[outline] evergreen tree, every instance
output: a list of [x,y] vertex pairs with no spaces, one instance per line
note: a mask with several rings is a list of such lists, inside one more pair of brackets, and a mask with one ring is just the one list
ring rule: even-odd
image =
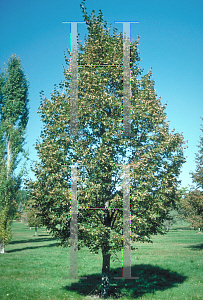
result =
[[[55,88],[50,100],[46,98],[42,99],[39,111],[44,125],[40,140],[36,143],[39,159],[34,168],[37,181],[28,183],[31,196],[40,212],[44,224],[56,238],[60,240],[63,246],[70,246],[71,200],[71,166],[79,162],[77,173],[78,199],[78,248],[86,246],[93,252],[97,253],[101,250],[103,258],[102,279],[107,278],[107,284],[110,272],[110,259],[113,253],[122,250],[123,244],[123,219],[122,210],[115,210],[123,207],[122,174],[122,165],[131,164],[131,241],[150,241],[150,235],[162,233],[163,223],[174,200],[179,182],[178,178],[182,164],[186,160],[183,156],[183,136],[174,130],[170,132],[165,110],[155,92],[151,71],[143,77],[139,66],[138,40],[131,43],[131,118],[132,137],[122,136],[123,109],[122,105],[123,89],[123,36],[114,28],[112,36],[103,17],[102,12],[96,17],[93,10],[91,18],[87,13],[83,1],[82,9],[88,32],[84,45],[79,44],[78,65],[78,135],[71,135],[71,79],[70,58],[65,57],[68,68],[64,70],[65,80],[59,89]],[[110,289],[108,285],[102,288],[102,296],[108,296]],[[87,209],[98,207],[106,209]]]
[[[199,150],[196,156],[195,163],[196,161],[196,170],[197,171],[189,173],[192,175],[192,181],[194,185],[191,188],[182,201],[182,206],[185,211],[185,214],[187,219],[191,224],[194,228],[199,228],[199,232],[203,227],[203,136],[200,136],[200,141],[198,146]],[[203,127],[201,124],[201,131],[203,131]]]
[[[195,161],[196,163],[196,171],[191,173],[193,182],[196,186],[196,188],[202,191],[203,191],[203,135],[201,136],[200,137],[200,141],[198,146],[199,150],[197,154],[196,155]],[[201,125],[201,130],[203,133],[203,125]],[[202,119],[203,121],[203,118],[201,118]]]
[[19,154],[24,152],[23,147],[25,139],[24,136],[28,120],[28,83],[21,66],[20,59],[13,55],[8,62],[7,68],[5,73],[2,73],[0,83],[1,83],[0,96],[0,162],[1,160],[0,169],[0,233],[1,253],[4,253],[4,247],[9,242],[10,236],[10,225],[17,207],[16,206],[16,201],[17,193],[20,187],[23,171],[22,171],[16,176],[14,171],[19,163]]

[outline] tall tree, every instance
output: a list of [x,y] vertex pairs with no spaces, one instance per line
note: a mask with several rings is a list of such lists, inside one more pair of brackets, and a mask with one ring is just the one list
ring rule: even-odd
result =
[[10,230],[10,226],[16,207],[16,203],[15,198],[17,197],[17,193],[20,187],[23,171],[16,175],[15,170],[20,161],[19,158],[19,154],[24,152],[23,147],[25,139],[24,136],[28,120],[28,81],[25,76],[23,69],[22,70],[20,59],[15,56],[10,57],[5,73],[2,73],[1,80],[0,105],[0,161],[1,159],[0,173],[0,233],[1,253],[4,253],[5,245],[9,242]]
[[[78,193],[78,248],[86,246],[93,252],[97,253],[101,249],[103,258],[102,277],[109,279],[111,255],[123,248],[123,237],[122,233],[123,225],[122,210],[115,210],[123,207],[122,174],[122,164],[132,164],[131,181],[131,241],[150,241],[150,236],[162,231],[162,224],[173,202],[177,189],[180,169],[185,159],[183,155],[183,135],[169,131],[169,123],[166,119],[165,107],[157,97],[151,71],[140,78],[141,72],[139,67],[138,40],[131,42],[131,118],[131,125],[133,137],[122,136],[122,122],[123,72],[122,68],[123,60],[123,36],[114,28],[112,36],[103,18],[102,12],[96,17],[93,10],[91,16],[88,15],[83,1],[82,9],[88,32],[84,46],[79,43],[78,66],[78,136],[71,135],[71,78],[70,59],[65,56],[68,68],[64,70],[65,80],[61,85],[62,91],[56,87],[50,99],[42,98],[39,110],[44,125],[40,140],[36,143],[39,159],[34,168],[37,180],[28,184],[33,199],[40,212],[44,224],[60,242],[64,246],[70,246],[71,200],[70,190],[71,184],[71,165],[80,162],[77,169]],[[108,283],[106,287],[102,286],[102,296],[109,296],[109,288]],[[88,209],[98,207],[107,209]]]
[[[185,196],[182,200],[182,206],[185,211],[185,214],[187,219],[191,224],[194,228],[199,228],[199,232],[203,227],[203,136],[200,136],[200,141],[198,146],[199,150],[196,156],[195,160],[196,164],[196,168],[195,172],[191,172],[192,180],[194,186],[192,186],[190,190]],[[201,130],[203,133],[203,125],[201,125]]]
[[[199,150],[196,154],[195,156],[196,168],[195,172],[193,172],[191,173],[193,182],[196,186],[196,188],[201,190],[202,192],[203,190],[203,135],[201,136],[200,137],[200,141],[198,146]],[[203,126],[202,124],[200,129],[203,133]],[[202,119],[203,121],[203,118],[201,118]]]

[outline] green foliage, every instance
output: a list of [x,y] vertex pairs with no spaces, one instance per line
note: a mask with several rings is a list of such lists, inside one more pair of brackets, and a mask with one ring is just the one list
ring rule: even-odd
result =
[[[71,170],[70,166],[78,162],[82,163],[78,168],[78,233],[79,249],[85,244],[91,251],[96,252],[108,244],[109,253],[121,250],[123,246],[122,230],[123,226],[122,211],[114,210],[123,206],[122,177],[122,164],[133,164],[131,171],[131,241],[150,241],[151,234],[163,233],[162,225],[174,201],[179,183],[178,178],[181,167],[185,160],[183,153],[183,136],[174,130],[170,132],[165,110],[155,92],[151,71],[142,76],[138,64],[139,60],[138,45],[139,40],[131,42],[131,126],[134,137],[124,137],[120,134],[122,130],[122,106],[123,88],[122,77],[123,39],[122,34],[115,29],[112,36],[101,13],[96,17],[92,11],[91,19],[82,5],[83,16],[88,27],[88,35],[83,46],[79,43],[78,66],[78,102],[79,136],[70,136],[71,79],[70,60],[66,55],[65,57],[68,68],[64,70],[65,80],[60,89],[55,88],[50,100],[46,98],[42,99],[39,110],[44,126],[41,134],[41,138],[36,144],[39,160],[34,166],[34,170],[37,180],[29,183],[30,194],[40,212],[44,224],[64,247],[69,245],[71,215],[70,211],[71,197],[70,192]],[[90,210],[85,208],[104,207],[108,201],[108,211],[100,210]],[[93,66],[104,64],[98,68]]]
[[28,201],[28,194],[26,190],[22,189],[20,191],[19,189],[16,200],[19,205],[21,201],[22,204],[26,204]]
[[22,220],[27,223],[29,227],[41,227],[42,223],[42,222],[39,211],[36,207],[36,206],[32,199],[29,199],[28,196],[27,192],[23,195],[25,196],[26,194],[26,202],[24,202],[23,207],[23,209]]
[[9,218],[9,213],[7,209],[7,207],[3,208],[5,209],[1,209],[0,214],[0,241],[2,241],[4,246],[10,243],[12,237],[10,228],[11,230],[10,224],[11,226],[11,220]]
[[4,120],[7,124],[8,127],[12,125],[18,126],[19,131],[21,128],[21,133],[26,128],[28,120],[28,108],[27,106],[29,101],[28,98],[28,81],[25,76],[21,66],[20,59],[15,56],[11,56],[9,60],[8,65],[2,86],[1,110],[1,120]]
[[165,230],[169,231],[169,230],[173,224],[175,224],[178,220],[179,222],[180,218],[177,210],[172,209],[170,210],[168,215],[164,221]]
[[[201,137],[200,138],[200,142],[198,146],[199,150],[197,154],[196,155],[196,172],[191,173],[193,182],[196,186],[191,187],[190,191],[185,191],[185,194],[183,198],[182,197],[181,205],[184,211],[185,217],[191,224],[194,228],[203,228],[203,136]],[[203,131],[203,127],[202,126],[201,131]]]
[[[14,216],[14,219],[19,220],[23,216],[23,212],[25,208],[28,204],[29,200],[28,202],[28,194],[26,190],[20,189],[22,190],[18,190],[16,198],[17,205],[17,209]],[[26,219],[27,221],[27,215],[25,216],[24,214],[24,216]],[[19,210],[20,208],[20,212]]]
[[[16,196],[18,190],[20,186],[20,181],[17,181],[15,177],[11,178],[13,177],[7,178],[7,177],[5,173],[1,172],[0,181],[0,210],[4,211],[4,215],[6,213],[8,218],[12,220],[17,209]],[[3,167],[2,165],[0,172],[1,170],[2,172]]]
[[203,192],[195,189],[187,193],[182,202],[182,206],[183,208],[185,213],[185,217],[191,225],[191,226],[195,228],[199,228],[203,229]]
[[[198,147],[199,149],[198,154],[197,152],[195,160],[196,164],[196,171],[191,173],[193,182],[196,185],[197,189],[198,189],[203,191],[203,135],[199,137],[201,138],[200,139]],[[203,133],[203,126],[202,124],[200,129]],[[203,118],[201,118],[202,119],[203,121]]]
[[33,209],[31,209],[27,212],[27,216],[28,226],[31,227],[40,227],[42,224],[40,217],[38,215],[38,211],[32,208]]
[[20,59],[13,56],[9,59],[5,73],[1,73],[0,80],[0,211],[2,215],[1,226],[1,230],[0,234],[4,244],[6,243],[6,236],[8,236],[9,227],[9,223],[13,218],[16,212],[17,206],[16,200],[18,191],[20,188],[23,172],[23,168],[17,176],[14,171],[19,163],[19,154],[24,152],[23,147],[25,139],[24,136],[26,127],[28,120],[28,83],[21,66]]

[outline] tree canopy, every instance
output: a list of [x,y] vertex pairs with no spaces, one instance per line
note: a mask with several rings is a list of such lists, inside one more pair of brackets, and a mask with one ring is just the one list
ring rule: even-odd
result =
[[1,248],[4,249],[4,245],[9,242],[9,225],[16,210],[16,201],[17,193],[20,187],[23,173],[23,169],[17,176],[15,173],[16,168],[19,163],[19,154],[24,152],[23,146],[25,141],[25,132],[28,120],[28,112],[29,114],[28,105],[28,90],[29,84],[21,65],[20,58],[17,58],[15,55],[10,57],[8,62],[6,72],[1,73],[0,80],[0,163],[0,234]]
[[54,89],[50,100],[42,96],[39,111],[44,126],[40,138],[36,144],[39,160],[33,167],[37,180],[29,183],[31,194],[40,212],[44,224],[56,238],[60,240],[63,246],[70,246],[71,198],[71,166],[77,165],[78,209],[77,217],[78,225],[78,245],[79,249],[84,245],[94,252],[102,251],[103,255],[110,255],[122,249],[123,245],[122,227],[122,210],[115,210],[123,207],[123,193],[122,189],[123,175],[123,165],[131,165],[130,178],[131,230],[131,241],[150,241],[151,234],[163,233],[162,225],[174,200],[179,182],[178,178],[181,167],[185,160],[183,155],[184,143],[182,134],[176,133],[174,129],[170,131],[165,109],[166,105],[161,105],[161,99],[157,97],[151,70],[144,76],[138,64],[140,60],[138,51],[139,39],[130,43],[131,93],[131,126],[132,136],[123,136],[123,61],[123,35],[114,28],[112,35],[101,12],[96,16],[93,10],[90,17],[86,11],[85,6],[81,5],[84,19],[87,25],[88,34],[83,45],[78,41],[78,64],[77,79],[78,89],[78,135],[71,135],[70,125],[71,115],[71,53],[68,48],[65,58],[67,66],[64,70],[65,81]]

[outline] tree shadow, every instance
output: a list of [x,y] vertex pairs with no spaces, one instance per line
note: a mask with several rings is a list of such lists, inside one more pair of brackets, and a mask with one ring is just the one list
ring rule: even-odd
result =
[[12,241],[8,244],[19,244],[30,243],[43,242],[54,241],[54,239],[49,237],[45,238],[39,238],[39,235],[36,237],[33,236],[33,238],[22,240]]
[[192,245],[185,247],[190,249],[193,250],[199,250],[199,251],[203,250],[203,243],[199,243],[201,244]]
[[[30,246],[18,248],[13,249],[5,251],[7,253],[17,252],[22,251],[35,249],[45,247],[53,247],[61,244],[59,243],[61,242],[57,242],[56,239],[49,237],[48,238],[47,235],[39,235],[39,236],[28,239],[24,240],[19,240],[10,242],[9,245],[24,244],[38,243],[53,242],[53,243],[46,244],[44,245]],[[41,238],[44,236],[45,236],[47,237],[45,238]]]
[[[113,269],[112,268],[110,278],[111,292],[111,297],[117,299],[126,296],[130,298],[138,298],[142,297],[145,293],[153,293],[159,290],[164,290],[175,287],[179,284],[184,282],[187,278],[187,277],[167,269],[163,269],[157,266],[141,264],[142,265],[135,265],[131,267],[131,271],[132,277],[137,277],[141,278],[137,280],[131,279],[114,279],[114,277],[121,277],[121,268]],[[70,291],[76,291],[83,296],[94,295],[100,296],[101,274],[100,273],[87,276],[87,279],[81,279],[77,282],[73,282],[68,286],[64,286],[63,289]]]
[[8,253],[17,252],[28,250],[31,250],[44,247],[54,247],[60,244],[58,243],[52,243],[52,244],[37,246],[27,247],[16,249],[8,250],[4,252]]
[[[44,237],[51,236],[49,234],[45,235],[41,234],[38,234],[38,237]],[[52,239],[54,239],[53,237]]]
[[192,231],[193,230],[194,232],[194,228],[186,226],[181,226],[183,227],[176,227],[169,230],[172,231]]

